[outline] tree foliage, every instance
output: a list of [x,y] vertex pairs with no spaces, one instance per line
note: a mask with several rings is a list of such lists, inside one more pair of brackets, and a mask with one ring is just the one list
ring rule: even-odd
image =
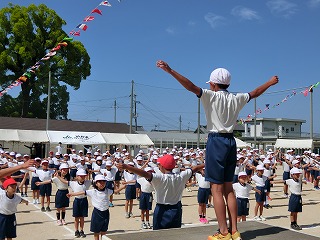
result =
[[[59,17],[55,11],[50,9],[44,4],[37,6],[33,4],[27,7],[23,7],[18,5],[9,4],[9,6],[0,10],[0,85],[4,88],[17,79],[29,68],[42,58],[49,51],[67,35],[61,28],[66,24],[63,19]],[[90,57],[81,42],[77,41],[73,41],[66,47],[61,48],[56,55],[52,57],[30,78],[25,83],[21,84],[21,90],[17,98],[6,94],[0,98],[0,116],[25,117],[46,118],[46,112],[48,96],[48,81],[49,71],[52,71],[51,86],[50,119],[67,119],[69,95],[67,87],[71,87],[76,90],[80,88],[80,82],[90,75]]]

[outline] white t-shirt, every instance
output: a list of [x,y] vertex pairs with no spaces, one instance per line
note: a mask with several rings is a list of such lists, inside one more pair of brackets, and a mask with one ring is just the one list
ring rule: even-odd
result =
[[106,188],[104,191],[99,191],[96,189],[87,190],[86,193],[87,196],[91,197],[92,205],[97,209],[101,211],[106,211],[109,207],[109,198],[113,193],[113,191],[109,189]]
[[54,177],[53,179],[52,177],[52,181],[56,186],[58,190],[67,190],[68,188],[68,183],[65,183],[61,182],[59,178],[58,177]]
[[15,194],[13,195],[15,196],[11,199],[7,197],[6,192],[6,191],[1,190],[0,193],[0,203],[1,201],[0,208],[0,214],[7,215],[11,215],[16,213],[17,211],[17,206],[22,200],[22,199],[19,195]]
[[104,175],[106,180],[109,181],[113,181],[115,180],[115,176],[118,170],[118,168],[113,166],[110,170],[106,169],[102,169],[100,170],[101,174],[103,174]]
[[237,198],[249,198],[250,192],[252,189],[253,191],[253,186],[252,186],[248,184],[243,185],[238,182],[233,184],[233,188]]
[[[91,181],[89,180],[85,180],[83,184],[79,184],[79,182],[77,181],[69,181],[69,185],[71,188],[73,192],[80,192],[88,190],[91,185]],[[75,198],[84,198],[87,196],[85,195],[78,195],[80,196],[75,196]]]
[[202,89],[201,101],[206,115],[207,123],[207,130],[211,132],[232,133],[234,128],[236,124],[237,118],[240,111],[250,99],[249,93],[239,93],[235,95],[224,90],[222,90],[215,92],[211,90],[206,89]]
[[39,178],[42,182],[44,181],[51,180],[52,178],[52,176],[54,172],[53,170],[46,170],[48,171],[41,170],[37,170],[39,169],[35,170],[35,173],[38,174]]
[[206,189],[210,188],[210,183],[209,181],[205,181],[205,177],[204,176],[203,177],[201,173],[197,173],[195,174],[196,178],[196,179],[198,183],[199,187],[204,188],[208,188]]
[[259,177],[259,176],[255,174],[256,175],[253,175],[251,179],[255,182],[256,186],[260,187],[264,187],[265,186],[265,182],[267,179],[267,177],[263,175],[261,176],[263,177]]
[[[123,174],[123,176],[126,182],[132,181],[133,180],[137,180],[137,175],[133,173],[129,173],[128,171],[124,171]],[[135,181],[134,183],[130,183],[127,185],[135,185]]]
[[141,191],[146,193],[150,193],[154,191],[154,188],[150,182],[148,181],[143,177],[142,177],[138,179],[137,178],[137,182],[141,185]]
[[170,174],[157,173],[153,173],[153,176],[151,182],[155,190],[156,194],[156,202],[160,204],[174,205],[181,201],[183,191],[187,182],[192,175],[192,171],[191,169],[187,169],[178,174],[168,173]]
[[302,182],[300,181],[297,182],[292,179],[287,179],[289,180],[285,180],[285,182],[288,186],[291,193],[297,195],[301,195],[302,189]]

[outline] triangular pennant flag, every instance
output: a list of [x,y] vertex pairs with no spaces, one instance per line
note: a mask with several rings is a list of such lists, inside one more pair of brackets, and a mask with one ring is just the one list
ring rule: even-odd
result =
[[72,42],[73,40],[73,38],[67,37],[66,37],[61,41]]
[[87,26],[86,24],[80,24],[75,28],[79,28],[83,30],[84,31],[86,31],[88,27]]
[[80,36],[80,31],[72,31],[71,30],[70,35],[76,36]]
[[50,58],[50,56],[45,57],[41,58],[41,60],[49,60]]
[[82,21],[87,22],[94,20],[94,17],[93,16],[89,16],[87,17]]
[[102,15],[102,11],[100,9],[94,8],[96,9],[93,9],[91,13],[96,13]]
[[68,44],[67,42],[61,42],[57,45],[65,47],[69,45]]
[[50,50],[50,52],[54,52],[60,50],[61,46],[59,45],[56,46],[56,47]]
[[315,89],[320,83],[320,82],[317,82],[314,86]]
[[302,92],[304,96],[308,96],[309,90],[309,88],[306,89]]
[[103,1],[98,5],[107,6],[111,7],[111,4],[107,1]]
[[[45,55],[45,57],[51,57],[56,55],[56,52],[54,51],[52,52],[50,52]],[[37,64],[37,63],[36,62],[36,64]]]

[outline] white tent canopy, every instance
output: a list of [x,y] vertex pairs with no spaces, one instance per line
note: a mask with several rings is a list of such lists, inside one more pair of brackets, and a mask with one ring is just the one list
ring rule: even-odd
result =
[[81,144],[85,145],[98,144],[104,144],[106,143],[100,132],[89,132],[61,131],[47,131],[49,139],[50,139],[50,143],[57,143],[61,142],[63,144]]
[[276,148],[297,149],[313,149],[313,140],[311,139],[277,139],[275,145]]
[[127,145],[154,145],[151,139],[145,134],[134,134],[112,133],[88,132],[64,131],[51,131],[29,130],[0,129],[0,141],[11,142],[33,142],[50,143],[57,144],[60,142],[63,144],[86,145],[94,145],[103,144],[114,145],[118,144]]

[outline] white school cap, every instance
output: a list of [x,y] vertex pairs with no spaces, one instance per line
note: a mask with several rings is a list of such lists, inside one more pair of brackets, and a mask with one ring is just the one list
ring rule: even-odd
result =
[[106,181],[106,179],[102,174],[98,174],[99,175],[96,175],[94,180],[95,182],[98,181],[102,181],[100,180],[105,181]]
[[59,168],[60,170],[63,169],[68,169],[69,168],[68,164],[64,163],[62,163]]
[[295,167],[290,170],[290,174],[301,174],[302,173],[301,170]]
[[263,164],[271,164],[271,161],[267,159],[266,158],[263,162]]
[[227,69],[223,68],[218,68],[214,70],[213,70],[211,74],[210,75],[209,81],[205,83],[210,83],[210,82],[219,84],[230,85],[231,78],[231,74],[230,73]]
[[83,169],[79,169],[76,173],[77,176],[86,176],[87,174],[85,170]]
[[295,159],[295,160],[292,161],[292,165],[294,165],[300,163],[300,161]]
[[239,172],[238,177],[238,178],[242,176],[247,176],[247,173],[242,171],[243,172]]
[[265,170],[265,169],[263,165],[258,165],[256,168],[257,171],[261,170]]
[[153,168],[149,167],[147,167],[144,169],[147,173],[149,171],[153,171]]
[[106,160],[106,166],[112,166],[112,164],[113,166],[112,161],[108,160],[107,162]]

